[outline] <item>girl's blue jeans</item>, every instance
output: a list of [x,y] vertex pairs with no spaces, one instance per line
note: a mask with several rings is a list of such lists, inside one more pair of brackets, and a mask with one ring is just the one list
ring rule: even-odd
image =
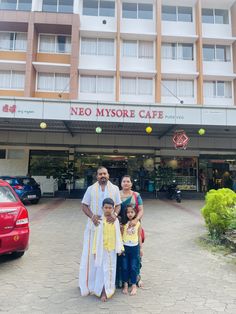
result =
[[140,252],[139,245],[133,246],[125,246],[124,244],[124,250],[125,248],[124,254],[122,257],[122,278],[123,282],[127,282],[128,283],[130,279],[131,284],[136,284],[137,280],[137,277],[139,273],[140,256]]

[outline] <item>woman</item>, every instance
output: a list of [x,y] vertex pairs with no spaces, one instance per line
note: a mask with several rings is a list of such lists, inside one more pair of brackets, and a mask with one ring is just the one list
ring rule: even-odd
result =
[[[143,203],[140,194],[137,192],[132,191],[132,181],[130,175],[126,175],[122,177],[121,184],[122,190],[120,191],[121,201],[122,201],[121,205],[121,209],[119,215],[119,219],[122,224],[126,223],[125,211],[126,205],[130,204],[135,208],[137,208],[138,212],[137,217],[132,221],[131,225],[134,226],[140,221],[143,216],[144,211],[143,208]],[[118,257],[117,262],[117,266],[116,285],[119,289],[120,288],[122,287],[121,266],[121,258],[123,257]],[[141,286],[141,278],[139,274],[138,283],[137,281],[138,286]]]

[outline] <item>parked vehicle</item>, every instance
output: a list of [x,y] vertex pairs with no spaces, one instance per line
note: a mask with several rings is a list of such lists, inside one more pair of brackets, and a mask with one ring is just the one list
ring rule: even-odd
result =
[[27,209],[26,209],[17,195],[10,185],[6,182],[0,179],[0,255],[7,254],[11,254],[17,258],[23,256],[28,247],[29,237],[29,222]]
[[25,176],[18,176],[14,177],[8,176],[1,176],[0,178],[10,184],[17,194],[23,203],[25,203],[29,202],[33,204],[37,204],[39,201],[41,197],[41,192],[40,185],[32,178]]
[[171,184],[167,187],[167,197],[170,199],[174,199],[179,203],[181,203],[182,199],[182,194],[180,189],[179,189],[177,184],[175,180],[173,180]]

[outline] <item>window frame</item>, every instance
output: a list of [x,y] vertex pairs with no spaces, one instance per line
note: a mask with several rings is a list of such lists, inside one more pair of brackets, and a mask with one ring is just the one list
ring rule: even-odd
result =
[[[195,80],[193,79],[163,79],[162,82],[165,81],[171,81],[175,82],[176,88],[176,95],[165,86],[162,83],[163,88],[168,91],[170,95],[162,95],[162,93],[161,92],[161,97],[168,97],[185,98],[194,98],[195,96]],[[180,81],[187,81],[192,83],[192,96],[188,96],[182,95],[179,93],[180,88],[179,87]]]
[[[203,61],[206,62],[231,62],[232,60],[232,50],[231,45],[227,45],[211,44],[213,45],[209,44],[205,44],[205,45],[203,43]],[[210,60],[205,60],[204,57],[204,46],[210,46],[209,47],[211,46],[214,51],[214,59]],[[217,56],[217,47],[222,47],[226,48],[224,50],[224,60],[218,59]],[[227,47],[229,50],[229,55],[230,57],[228,61],[227,57]]]
[[[136,96],[153,96],[154,94],[154,89],[153,85],[154,81],[153,82],[153,77],[145,77],[137,76],[133,77],[125,76],[121,76],[120,78],[120,82],[121,88],[120,93],[121,95]],[[135,80],[135,92],[134,94],[132,93],[129,94],[125,93],[122,92],[122,80],[124,79],[131,79]],[[143,94],[139,93],[139,80],[145,80],[150,80],[150,81],[152,85],[152,93],[150,94],[146,94],[148,93]]]
[[4,10],[15,11],[24,11],[28,12],[32,11],[32,1],[34,0],[29,0],[31,1],[31,5],[30,10],[25,10],[19,9],[19,6],[21,1],[19,0],[15,0],[15,8],[13,9],[9,8],[5,9],[1,9],[1,4],[2,4],[0,1],[0,10]]
[[72,14],[74,13],[74,0],[73,0],[72,11],[70,12],[63,12],[59,10],[60,5],[61,7],[60,3],[60,0],[56,0],[57,2],[56,7],[56,11],[53,11],[43,10],[44,2],[44,0],[42,0],[42,12],[57,13]]
[[[39,33],[38,36],[38,42],[37,53],[52,54],[69,55],[71,54],[71,35],[59,34],[53,34],[43,33]],[[54,50],[55,51],[51,52],[40,51],[41,36],[53,36],[54,38]],[[64,36],[66,39],[66,37],[70,38],[70,51],[68,52],[61,52],[57,51],[57,40],[59,36]],[[66,46],[66,41],[65,44]]]
[[[230,25],[230,17],[229,10],[225,9],[208,8],[207,8],[202,8],[201,19],[202,17],[202,23],[204,24],[225,25]],[[217,23],[216,20],[216,11],[219,10],[227,12],[227,21],[229,22],[225,23]],[[203,19],[203,10],[212,10],[213,14],[213,23],[204,22]]]
[[[0,47],[0,51],[6,51],[21,52],[26,52],[27,50],[27,32],[13,32],[1,31],[0,34],[2,33],[6,33],[10,35],[9,36],[10,38],[12,33],[13,34],[12,47],[12,49],[7,49],[9,50],[1,49]],[[26,46],[25,50],[21,50],[15,49],[16,43],[17,34],[26,34]],[[10,47],[11,45],[11,38],[10,40]]]
[[[36,89],[34,89],[38,92],[51,92],[61,94],[59,93],[67,94],[69,93],[70,83],[70,74],[66,73],[46,72],[37,72],[36,79]],[[39,76],[40,73],[45,74],[52,74],[53,76],[53,90],[48,89],[43,90],[38,88]],[[59,75],[62,74],[68,75],[68,83],[66,87],[66,90],[65,88],[62,90],[56,90],[56,75]]]
[[[175,58],[163,58],[162,56],[162,59],[167,60],[175,60],[190,61],[194,61],[195,59],[195,51],[194,47],[195,47],[193,43],[189,43],[173,42],[163,42],[162,45],[165,44],[167,44],[171,45],[172,55],[173,57],[173,51],[175,55]],[[184,58],[180,58],[179,53],[179,46],[182,46],[183,48],[183,45],[191,45],[192,47],[192,58],[190,59]]]
[[[213,84],[213,89],[214,93],[213,97],[207,97],[203,96],[206,98],[211,98],[232,99],[233,97],[232,81],[228,81],[214,80],[209,80],[211,81],[206,80],[205,82],[204,80],[204,84],[209,82]],[[224,94],[223,96],[219,95],[218,90],[219,92],[218,86],[220,83],[224,83],[223,86],[224,90]],[[226,96],[226,86],[225,86],[227,83],[230,84],[231,96],[229,97]]]
[[[193,7],[189,6],[182,6],[166,5],[162,5],[162,9],[164,7],[168,7],[175,8],[175,19],[170,20],[166,19],[163,19],[162,17],[162,21],[169,22],[178,22],[189,23],[193,23],[194,21]],[[187,21],[181,20],[179,18],[179,10],[185,8],[191,9],[191,21]],[[163,15],[162,16],[163,18]]]
[[[7,90],[22,91],[24,90],[25,78],[25,71],[8,70],[1,70],[0,72],[3,71],[9,72],[10,74],[10,86],[6,88],[4,88],[0,86],[0,90]],[[13,77],[14,73],[20,73],[18,72],[23,73],[24,73],[24,80],[23,87],[21,88],[17,88],[13,87],[12,82]]]
[[[153,60],[154,58],[154,52],[155,54],[154,47],[154,41],[150,40],[142,40],[136,39],[138,40],[127,39],[123,39],[122,42],[121,48],[122,58],[131,58],[139,60]],[[152,57],[148,57],[144,58],[145,57],[139,57],[140,42],[151,42],[152,44]],[[123,45],[124,41],[135,42],[136,48],[136,56],[128,56],[124,55]]]
[[[147,2],[143,3],[139,2],[134,2],[122,1],[122,5],[121,10],[122,19],[139,20],[152,20],[152,21],[154,20],[153,7],[153,3],[149,2],[151,3]],[[131,4],[136,5],[136,17],[124,17],[124,13],[123,6],[125,4]],[[142,10],[138,7],[142,5],[148,5],[152,6],[152,17],[150,18],[138,17],[140,16],[140,12],[142,12]]]
[[[80,51],[80,56],[86,56],[103,57],[115,57],[115,39],[113,38],[94,37],[86,37],[82,36],[81,38]],[[95,41],[96,39],[96,54],[82,54],[82,40],[85,39],[90,39]],[[113,54],[99,54],[99,41],[101,41],[102,40],[106,40],[113,41]]]
[[[85,74],[80,74],[79,79],[79,93],[85,94],[102,95],[100,94],[109,95],[114,95],[115,91],[115,78],[113,74],[113,76],[107,75],[99,75],[93,74],[89,75]],[[85,92],[81,91],[81,78],[84,77],[94,77],[95,79],[95,92]],[[107,78],[112,78],[112,91],[110,92],[102,92],[104,93],[98,92],[98,81],[100,77]]]
[[[82,15],[85,16],[101,17],[114,18],[116,17],[116,1],[99,0],[96,0],[97,4],[98,4],[97,7],[97,15],[84,14],[84,2],[87,0],[83,0],[82,3]],[[114,15],[100,15],[101,7],[101,2],[104,2],[105,1],[114,3]]]

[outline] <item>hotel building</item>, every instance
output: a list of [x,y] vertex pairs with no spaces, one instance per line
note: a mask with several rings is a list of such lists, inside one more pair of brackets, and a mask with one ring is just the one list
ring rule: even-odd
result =
[[[114,182],[127,172],[140,182],[140,172],[145,173],[141,188],[152,191],[154,169],[160,166],[171,166],[182,189],[199,190],[199,169],[207,175],[209,184],[221,184],[222,177],[227,170],[234,176],[236,172],[236,33],[236,0],[116,0],[0,0],[0,175],[24,175],[29,172],[40,180],[45,192],[55,188],[48,187],[53,181],[52,176],[59,173],[59,188],[63,189],[63,177],[71,180],[70,188],[77,190],[86,188],[91,171],[101,164],[107,166]],[[172,141],[175,130],[184,130],[190,139],[187,150],[176,150]],[[200,128],[206,129],[204,136],[197,133]],[[146,134],[146,126],[151,126],[153,132]]]

